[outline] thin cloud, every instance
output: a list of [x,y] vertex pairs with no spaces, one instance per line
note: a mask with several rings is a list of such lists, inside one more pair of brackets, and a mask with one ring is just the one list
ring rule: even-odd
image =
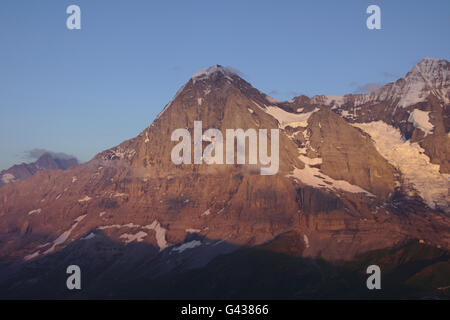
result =
[[281,99],[285,99],[287,97],[296,97],[302,95],[302,93],[297,91],[292,90],[288,91],[285,92],[285,91],[282,92],[278,90],[274,89],[275,90],[271,90],[266,93],[270,96],[277,97]]
[[268,94],[271,95],[278,95],[281,93],[277,90],[270,90]]
[[242,78],[247,78],[247,75],[243,73],[243,72],[237,69],[230,66],[226,66],[225,68],[226,68],[237,75]]
[[289,91],[286,93],[290,96],[294,97],[301,96],[302,94],[301,92],[295,91]]
[[356,85],[357,87],[354,93],[361,94],[365,94],[370,93],[382,87],[381,86],[379,83],[366,83],[368,84],[360,85],[361,86]]
[[73,159],[77,159],[75,156],[71,155],[61,152],[55,152],[48,150],[40,148],[34,148],[36,149],[29,150],[24,152],[24,158],[30,160],[34,160],[38,159],[43,155],[47,153],[51,155],[54,159],[64,160]]
[[177,75],[181,75],[183,71],[183,67],[179,66],[180,65],[176,65],[172,67],[169,69]]
[[397,76],[389,72],[383,72],[381,73],[383,77],[389,79],[396,78]]

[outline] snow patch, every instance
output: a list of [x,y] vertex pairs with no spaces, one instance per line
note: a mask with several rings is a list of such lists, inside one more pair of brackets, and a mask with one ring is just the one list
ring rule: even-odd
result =
[[266,112],[278,120],[280,127],[284,129],[284,128],[288,126],[295,127],[307,127],[309,117],[315,112],[319,110],[318,108],[310,112],[297,114],[288,112],[278,107],[272,106],[268,106],[265,110]]
[[211,214],[210,209],[207,209],[206,211],[201,214],[201,216],[206,216],[210,214],[210,212]]
[[86,202],[92,199],[91,197],[87,196],[86,196],[83,198],[78,200],[78,202],[82,203],[80,202]]
[[83,215],[78,217],[74,220],[75,222],[70,229],[63,232],[58,238],[53,241],[53,245],[46,251],[43,254],[45,255],[54,251],[55,247],[64,243],[69,237],[71,233],[77,226],[86,216],[87,215]]
[[220,244],[224,242],[225,240],[222,239],[217,241],[211,246],[215,246]]
[[186,229],[184,230],[188,233],[200,233],[201,231],[200,229],[196,229],[188,228],[190,229]]
[[193,74],[192,78],[195,84],[195,81],[202,80],[207,78],[213,74],[217,72],[224,74],[230,81],[234,80],[230,77],[238,74],[237,73],[236,71],[229,67],[224,67],[220,65],[217,64],[203,69]]
[[28,261],[35,258],[40,255],[39,251],[37,251],[33,253],[24,257],[24,260],[27,261]]
[[304,241],[306,248],[309,248],[310,247],[309,240],[306,234],[304,234]]
[[156,235],[155,235],[157,242],[158,245],[160,249],[161,250],[167,247],[168,247],[168,243],[167,243],[165,235],[167,230],[161,226],[159,222],[156,219],[152,224],[143,226],[132,223],[125,224],[121,225],[118,224],[103,226],[98,227],[98,229],[102,230],[115,228],[119,229],[120,228],[139,228],[144,229],[151,230],[155,231]]
[[191,249],[192,249],[201,245],[201,241],[197,240],[193,240],[193,241],[188,242],[181,245],[173,248],[172,251],[176,251],[176,252],[180,253],[186,250]]
[[126,233],[121,235],[120,238],[125,238],[125,243],[130,243],[134,241],[138,242],[142,242],[147,235],[148,235],[146,232],[140,231],[135,234],[130,234]]
[[414,109],[410,114],[408,119],[408,123],[409,122],[413,123],[414,127],[417,128],[421,129],[425,134],[425,136],[428,134],[432,133],[434,127],[429,121],[429,112],[423,111],[418,109]]
[[336,191],[339,190],[352,193],[364,193],[369,196],[374,196],[374,195],[360,187],[343,180],[336,180],[324,174],[317,168],[310,166],[321,164],[323,159],[319,158],[314,158],[314,159],[303,156],[305,155],[300,155],[299,158],[305,165],[304,169],[295,168],[292,174],[287,176],[293,177],[306,184],[312,186],[316,188],[324,188]]
[[340,110],[341,116],[346,117],[347,117],[351,114],[346,110]]
[[81,238],[81,240],[89,240],[95,238],[95,234],[92,232],[90,234],[86,236]]
[[28,215],[38,214],[41,213],[42,209],[40,207],[39,209],[31,210],[29,213],[28,211]]
[[120,193],[116,192],[112,194],[112,197],[125,197],[129,195],[125,193]]
[[[299,158],[303,163],[310,165],[317,165],[322,164],[322,159],[320,158],[312,158],[306,157],[302,155],[300,155]],[[303,150],[300,150],[301,154]]]
[[265,108],[264,108],[256,102],[252,100],[251,100],[257,107],[265,111]]
[[344,104],[345,102],[344,96],[331,95],[327,95],[326,98],[326,104],[332,104],[338,106],[340,106]]
[[161,251],[162,250],[164,249],[169,246],[166,240],[166,232],[167,230],[161,226],[159,222],[156,219],[152,224],[142,227],[150,230],[154,230],[156,234],[156,237],[157,243]]
[[141,226],[142,225],[137,225],[133,223],[130,223],[122,225],[117,224],[104,226],[100,226],[99,229],[102,230],[116,228],[135,228],[140,228]]
[[51,244],[48,242],[47,243],[40,245],[37,247],[39,249],[47,246]]
[[4,173],[2,177],[2,181],[6,184],[14,181],[15,180],[15,176],[9,173]]

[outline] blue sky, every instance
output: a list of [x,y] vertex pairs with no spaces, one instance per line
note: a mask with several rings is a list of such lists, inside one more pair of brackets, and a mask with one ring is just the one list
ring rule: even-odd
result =
[[[0,8],[0,170],[23,160],[25,151],[37,148],[72,154],[85,162],[101,151],[135,136],[152,122],[154,118],[195,71],[216,63],[236,68],[257,88],[279,99],[289,99],[296,95],[335,94],[351,93],[369,83],[386,83],[404,75],[412,66],[425,56],[449,58],[450,1],[353,0],[339,1],[304,1],[184,0],[180,1],[96,0],[47,0],[43,1],[1,0]],[[80,5],[82,15],[82,30],[67,30],[66,25],[66,8],[72,4]],[[381,7],[381,30],[367,30],[366,25],[366,7],[375,3]]]

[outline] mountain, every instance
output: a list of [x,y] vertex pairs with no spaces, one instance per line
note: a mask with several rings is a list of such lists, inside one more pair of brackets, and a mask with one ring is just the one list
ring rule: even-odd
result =
[[[450,243],[450,221],[448,201],[449,99],[448,60],[425,58],[404,77],[368,95],[297,97],[289,101],[278,101],[255,89],[232,69],[216,65],[197,72],[164,108],[152,124],[136,137],[98,154],[89,162],[61,171],[41,171],[28,179],[6,184],[0,188],[0,294],[5,297],[116,297],[126,293],[128,297],[176,297],[176,290],[161,289],[182,278],[200,279],[203,294],[211,293],[211,283],[218,284],[213,296],[240,297],[239,281],[260,281],[250,275],[263,265],[260,275],[287,270],[277,288],[277,281],[268,283],[266,294],[284,292],[291,297],[337,296],[359,280],[366,261],[385,263],[381,251],[392,257],[392,272],[408,268],[410,277],[421,279],[430,271],[437,280],[408,292],[417,297],[443,295],[441,288],[449,286],[445,273]],[[254,164],[237,164],[239,152],[225,164],[196,164],[196,150],[221,141],[208,135],[208,128],[214,128],[223,133],[225,146],[226,129],[254,130],[260,135],[267,129],[267,144],[272,156],[275,130],[279,130],[279,158],[277,174],[261,174],[268,165],[260,159]],[[65,287],[66,266],[77,263],[87,273],[87,289],[80,294],[69,293]],[[172,137],[176,129],[191,135],[190,160],[178,165],[172,161],[173,149],[180,141]],[[389,297],[410,290],[409,282],[395,282]],[[187,295],[196,283],[183,281],[180,288]],[[252,150],[248,147],[242,151],[249,163]],[[246,294],[258,296],[258,286]],[[215,272],[222,272],[227,278],[217,279]],[[360,295],[360,289],[351,292],[354,298]],[[203,130],[199,131],[195,121],[201,121]],[[227,158],[226,148],[222,148],[223,159]],[[237,268],[241,262],[247,263],[248,267]]]
[[316,96],[312,98],[304,97],[298,97],[282,105],[289,110],[293,111],[300,105],[319,105],[328,107],[347,121],[351,123],[364,123],[381,121],[398,129],[403,138],[412,142],[417,142],[423,148],[431,163],[439,165],[439,173],[450,174],[450,157],[448,153],[449,111],[450,94],[449,89],[450,85],[449,62],[443,59],[431,58],[424,58],[403,77],[394,82],[388,84],[369,94],[352,94],[341,96]]
[[33,175],[37,172],[44,170],[54,170],[58,169],[65,170],[73,166],[78,165],[78,160],[74,157],[66,157],[62,158],[53,156],[50,152],[44,152],[35,162],[29,163],[24,163],[10,167],[9,169],[4,170],[0,172],[0,185],[12,182],[19,180],[25,179]]

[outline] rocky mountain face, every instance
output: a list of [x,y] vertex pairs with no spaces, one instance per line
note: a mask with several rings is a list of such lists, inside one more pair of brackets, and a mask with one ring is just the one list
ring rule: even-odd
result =
[[[41,171],[26,180],[9,183],[0,188],[0,286],[3,296],[35,296],[44,292],[50,296],[66,293],[64,264],[78,264],[88,273],[90,284],[85,296],[114,297],[119,292],[128,292],[129,296],[158,297],[158,292],[150,293],[140,286],[127,286],[128,282],[161,288],[172,281],[202,270],[210,273],[221,268],[221,261],[229,258],[230,282],[226,297],[232,297],[232,277],[239,273],[236,267],[250,249],[258,264],[286,263],[305,267],[304,274],[294,273],[300,278],[329,271],[330,281],[335,285],[332,275],[347,275],[348,266],[363,255],[392,248],[404,252],[405,243],[415,242],[439,253],[425,256],[423,265],[411,272],[411,277],[438,263],[447,263],[450,244],[449,173],[449,61],[425,58],[404,77],[368,95],[298,97],[286,102],[277,101],[254,88],[230,69],[216,65],[196,73],[181,89],[150,126],[135,137],[97,155],[89,162],[61,171]],[[172,149],[179,142],[171,140],[174,129],[185,129],[195,137],[195,121],[202,121],[201,148],[207,148],[214,140],[206,135],[206,129],[216,128],[225,134],[227,129],[267,129],[269,147],[274,137],[270,129],[279,129],[279,171],[272,175],[261,175],[262,161],[252,164],[199,164],[191,163],[176,165],[171,160]],[[305,297],[326,287],[321,280],[311,281],[303,294],[297,294],[305,282],[290,283],[293,297]],[[443,276],[426,294],[434,294],[449,280]],[[206,283],[215,279],[223,286],[227,282],[212,276],[200,278]],[[191,142],[191,159],[195,158],[196,142]],[[244,154],[248,160],[252,150],[248,145]],[[394,263],[400,267],[409,259],[405,258]],[[188,290],[192,284],[185,283],[183,290]],[[212,292],[207,285],[203,292]]]
[[61,158],[52,156],[50,153],[44,153],[34,162],[30,163],[24,163],[10,167],[9,169],[4,170],[0,172],[0,185],[19,180],[25,179],[33,175],[37,172],[44,170],[54,170],[58,169],[65,170],[73,166],[78,165],[78,160],[73,157]]

